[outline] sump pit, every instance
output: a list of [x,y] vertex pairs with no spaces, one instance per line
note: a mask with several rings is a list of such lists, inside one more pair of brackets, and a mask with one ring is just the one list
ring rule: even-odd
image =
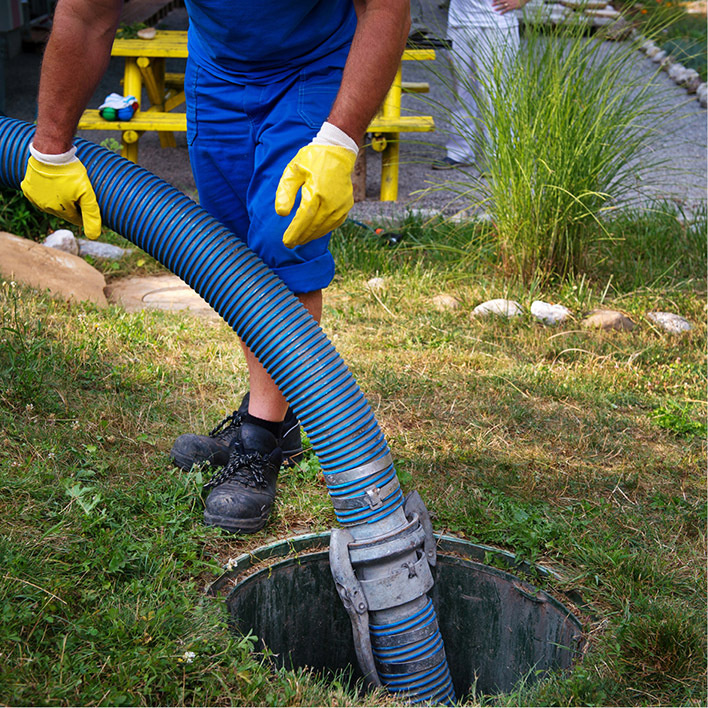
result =
[[[509,567],[514,559],[508,554],[447,536],[436,536],[439,552],[432,595],[456,693],[459,699],[470,693],[491,695],[510,691],[522,680],[532,684],[551,672],[569,668],[582,648],[582,623],[556,598],[509,573],[483,563],[490,555]],[[229,570],[210,587],[213,593],[231,588],[226,600],[234,629],[243,633],[253,632],[272,653],[276,665],[288,668],[309,667],[327,672],[350,669],[354,677],[360,677],[353,641],[350,620],[336,591],[330,571],[328,553],[329,533],[295,537],[258,549],[233,561]],[[536,567],[537,573],[548,576],[548,571]]]

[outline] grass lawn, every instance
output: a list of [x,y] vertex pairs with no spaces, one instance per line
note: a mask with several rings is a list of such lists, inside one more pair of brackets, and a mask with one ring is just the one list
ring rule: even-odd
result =
[[[501,697],[475,700],[498,705],[706,705],[705,275],[705,217],[687,226],[668,210],[620,218],[608,226],[613,237],[591,254],[586,274],[565,284],[521,289],[500,272],[488,227],[406,224],[400,245],[390,246],[371,233],[348,224],[333,239],[339,272],[325,299],[324,328],[356,376],[389,440],[404,491],[418,489],[433,515],[435,530],[506,549],[531,562],[549,564],[563,575],[552,591],[577,590],[594,611],[586,617],[587,653],[570,673]],[[235,335],[227,326],[178,313],[125,311],[59,302],[6,281],[0,286],[0,633],[0,703],[16,705],[391,705],[384,694],[358,695],[303,671],[273,671],[253,649],[253,639],[228,635],[224,603],[202,592],[228,559],[271,540],[335,526],[333,511],[315,459],[282,473],[276,510],[266,529],[252,537],[226,535],[202,526],[201,472],[183,473],[171,466],[167,453],[175,436],[186,431],[206,431],[238,404],[247,376]],[[577,318],[564,327],[545,327],[531,318],[470,320],[469,312],[479,301],[512,296],[527,308],[535,298],[567,305]],[[639,326],[632,332],[588,331],[580,326],[581,316],[599,305],[624,310]],[[651,310],[674,311],[692,321],[694,329],[679,336],[666,334],[644,317]],[[463,303],[459,310],[438,312],[430,299],[445,291]],[[119,274],[160,269],[145,256],[137,254]],[[384,288],[373,293],[364,284],[375,275],[384,278]]]

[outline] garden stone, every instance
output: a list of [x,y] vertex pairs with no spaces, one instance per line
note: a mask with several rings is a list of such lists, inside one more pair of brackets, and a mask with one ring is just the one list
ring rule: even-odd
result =
[[536,300],[531,304],[531,314],[537,319],[548,325],[553,325],[561,323],[567,320],[571,315],[571,311],[567,308],[558,304],[552,304]]
[[696,92],[697,99],[702,107],[705,108],[707,107],[708,90],[708,86],[706,83],[702,83],[698,88]]
[[17,281],[66,300],[89,301],[103,307],[108,305],[104,292],[106,284],[103,275],[80,257],[45,245],[4,232],[0,232],[0,276]]
[[47,247],[52,248],[75,255],[79,255],[79,248],[76,237],[74,235],[69,229],[60,229],[49,234],[43,243]]
[[375,277],[370,279],[366,283],[366,288],[373,292],[379,291],[385,288],[385,280],[380,277]]
[[133,249],[126,249],[102,242],[84,239],[78,239],[79,249],[80,256],[90,256],[97,259],[108,260],[118,260],[131,253]]
[[658,64],[662,62],[667,56],[667,54],[664,50],[660,50],[652,56],[651,57],[651,58],[653,62]]
[[682,317],[674,313],[666,312],[647,312],[647,318],[664,329],[666,331],[673,334],[678,334],[693,328],[689,321]]
[[582,325],[588,328],[600,328],[606,330],[632,331],[636,327],[635,323],[622,313],[614,310],[596,310],[591,312],[587,318],[582,321]]
[[681,64],[677,62],[672,65],[668,70],[668,75],[675,83],[680,84],[686,80],[687,76],[687,69]]
[[647,40],[640,46],[640,50],[644,52],[644,53],[648,55],[650,50],[651,50],[657,46],[651,40]]
[[471,314],[472,317],[491,315],[497,315],[509,318],[519,316],[523,313],[521,305],[516,301],[504,299],[495,299],[485,302],[475,307]]
[[461,305],[460,301],[453,296],[442,292],[441,294],[437,295],[432,299],[432,303],[438,311],[455,310],[459,309]]
[[690,68],[686,70],[686,74],[682,81],[682,84],[689,94],[694,94],[701,85],[703,83],[697,71]]
[[645,53],[648,58],[652,59],[658,54],[662,51],[660,48],[653,43],[650,43],[650,46],[647,47]]

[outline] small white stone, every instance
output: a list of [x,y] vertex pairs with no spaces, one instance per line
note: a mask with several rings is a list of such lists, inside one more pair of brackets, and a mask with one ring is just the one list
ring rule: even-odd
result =
[[661,52],[660,48],[654,44],[650,42],[650,46],[646,48],[645,52],[648,58],[652,59]]
[[147,27],[137,31],[137,35],[140,39],[149,40],[154,39],[156,35],[156,29],[153,27]]
[[707,105],[708,91],[708,87],[706,83],[702,83],[696,90],[696,96],[701,106],[705,108]]
[[681,64],[677,62],[672,65],[668,70],[668,75],[675,83],[680,84],[686,79],[687,75],[687,69]]
[[531,314],[537,319],[549,325],[553,325],[561,323],[568,319],[572,314],[570,310],[564,306],[557,304],[552,304],[536,300],[531,304]]
[[45,246],[66,252],[74,255],[78,255],[79,251],[77,240],[72,232],[67,229],[60,229],[48,235],[44,242]]
[[686,70],[686,75],[683,80],[682,84],[689,94],[696,93],[701,84],[703,83],[697,71],[690,68]]
[[663,50],[659,50],[658,53],[654,54],[651,58],[653,62],[658,64],[662,62],[667,56],[667,53]]
[[682,317],[674,313],[666,312],[647,312],[647,318],[661,327],[668,332],[676,334],[693,329],[689,321]]
[[432,298],[432,303],[438,311],[456,310],[460,308],[461,304],[459,300],[450,294],[445,293],[441,293]]
[[647,40],[640,45],[640,50],[644,52],[644,53],[648,55],[649,51],[656,46],[651,40]]
[[379,277],[375,277],[368,280],[365,285],[370,291],[374,292],[382,290],[385,286],[385,282],[384,278]]
[[524,313],[520,304],[516,301],[504,299],[495,299],[485,302],[475,307],[472,313],[472,317],[480,316],[484,316],[492,314],[507,317],[512,317],[519,316]]

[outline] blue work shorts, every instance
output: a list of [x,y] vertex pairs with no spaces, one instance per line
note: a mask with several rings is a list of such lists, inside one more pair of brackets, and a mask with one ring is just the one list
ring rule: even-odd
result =
[[339,88],[346,52],[340,51],[303,69],[269,80],[267,84],[237,83],[215,76],[193,62],[188,61],[185,79],[187,111],[187,138],[191,163],[201,205],[215,218],[236,234],[274,271],[295,294],[307,293],[326,287],[334,277],[334,261],[328,249],[330,234],[290,250],[283,245],[281,237],[294,216],[299,200],[288,217],[279,217],[274,208],[276,189],[284,169],[300,148],[309,143],[326,119]]

